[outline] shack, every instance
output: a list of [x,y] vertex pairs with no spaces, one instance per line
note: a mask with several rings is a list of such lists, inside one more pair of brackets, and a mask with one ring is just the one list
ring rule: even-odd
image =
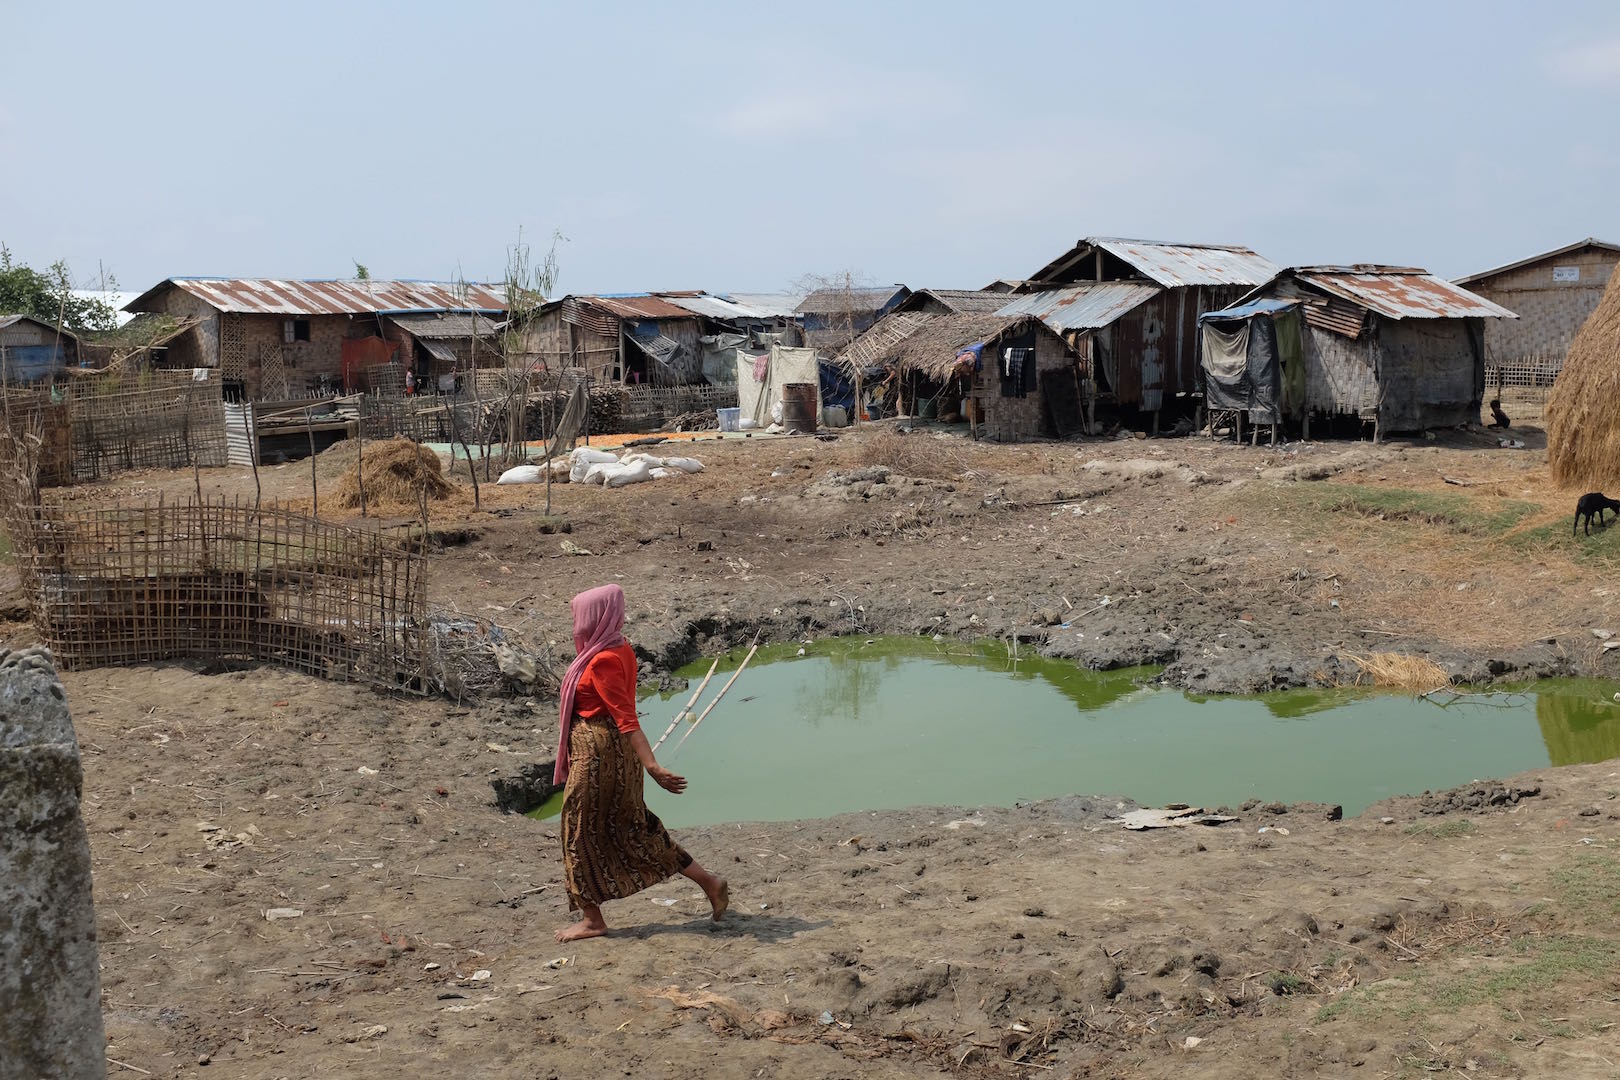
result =
[[[1123,410],[1150,414],[1156,432],[1162,411],[1188,416],[1195,410],[1198,385],[1198,316],[1230,305],[1248,291],[1274,277],[1279,268],[1249,248],[1235,245],[1177,244],[1093,236],[1082,240],[1036,272],[1017,289],[1024,294],[1037,294],[1088,283],[1127,282],[1153,287],[1154,292],[1103,325],[1083,328],[1102,363],[1097,364],[1099,401]],[[1065,307],[1064,297],[1032,302],[1039,309],[1057,311]]]
[[[1262,409],[1263,423],[1295,421],[1308,437],[1311,418],[1348,417],[1373,424],[1375,440],[1388,433],[1479,423],[1484,386],[1484,327],[1488,320],[1516,318],[1511,311],[1418,268],[1361,264],[1289,268],[1230,308],[1206,314],[1203,370],[1212,387],[1231,386],[1236,343],[1216,344],[1214,335],[1231,335],[1252,329],[1255,320],[1284,320],[1281,326],[1257,332],[1275,341],[1276,401],[1236,406]],[[1226,401],[1219,389],[1211,390],[1211,405]]]
[[910,295],[910,290],[903,284],[878,287],[839,286],[818,288],[810,292],[797,307],[796,312],[802,319],[806,345],[828,355],[837,354]]
[[506,310],[501,286],[410,280],[298,280],[179,277],[166,279],[125,306],[127,311],[160,313],[187,319],[193,325],[169,343],[163,363],[174,368],[218,368],[227,396],[269,400],[310,391],[363,388],[366,368],[399,359],[400,337],[386,337],[390,318],[415,314],[462,314],[499,318]]
[[73,332],[28,315],[0,315],[0,383],[11,385],[56,382],[66,371],[79,365],[79,340]]
[[501,362],[501,342],[496,322],[486,315],[473,312],[447,312],[383,313],[383,339],[394,347],[390,353],[415,374],[419,384],[436,385],[439,379],[481,367],[487,367]]
[[1457,279],[1456,284],[1518,314],[1518,320],[1492,320],[1485,325],[1485,355],[1488,385],[1550,386],[1561,369],[1573,338],[1597,307],[1620,258],[1620,245],[1589,237],[1557,249]]
[[[907,310],[888,314],[840,355],[838,362],[851,380],[858,372],[867,385],[862,397],[882,399],[896,413],[946,421],[967,421],[974,435],[1002,442],[1074,434],[1084,429],[1081,374],[1078,357],[1060,335],[1038,319],[1026,314],[965,311]],[[874,392],[870,384],[874,376],[882,380]],[[877,410],[868,403],[868,415]]]
[[[989,416],[983,394],[974,395],[973,364],[962,365],[958,355],[996,341],[1022,316],[1000,316],[996,313],[1012,299],[1007,294],[980,290],[921,289],[912,292],[837,355],[837,364],[846,382],[860,386],[863,419],[887,415],[910,415],[929,420],[939,418],[975,421]],[[1010,439],[1038,433],[1041,410],[1038,399],[1030,423],[1013,420],[1018,410],[1010,405],[997,407],[999,436]],[[1031,387],[1009,385],[1009,396],[1020,401],[1040,392],[1034,367],[1030,368]],[[970,359],[976,363],[980,352],[973,351]]]

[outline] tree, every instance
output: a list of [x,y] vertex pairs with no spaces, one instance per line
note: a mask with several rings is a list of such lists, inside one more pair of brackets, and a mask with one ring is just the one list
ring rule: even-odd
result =
[[43,322],[75,332],[91,332],[113,330],[116,326],[116,311],[100,298],[86,298],[73,295],[73,282],[67,263],[59,259],[43,273],[14,260],[8,248],[0,243],[0,314],[26,314]]
[[358,261],[354,261],[354,276],[356,280],[367,281],[371,280],[371,273],[368,266]]

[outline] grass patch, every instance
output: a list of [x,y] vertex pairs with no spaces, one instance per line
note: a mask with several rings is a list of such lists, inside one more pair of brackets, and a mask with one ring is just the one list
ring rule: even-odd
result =
[[1512,942],[1511,949],[1521,959],[1497,970],[1477,972],[1464,977],[1438,979],[1429,994],[1435,1004],[1443,1008],[1454,1009],[1485,1003],[1513,1005],[1526,994],[1553,989],[1569,977],[1601,978],[1608,975],[1620,962],[1620,944],[1606,939],[1569,935],[1541,937],[1522,937]]
[[1442,821],[1431,825],[1411,825],[1406,828],[1405,833],[1410,836],[1426,836],[1437,839],[1451,839],[1469,836],[1477,832],[1478,828],[1473,822],[1459,819]]
[[1620,566],[1620,529],[1612,525],[1601,529],[1595,527],[1590,536],[1579,533],[1571,535],[1569,518],[1561,518],[1556,521],[1514,532],[1509,539],[1510,546],[1525,554],[1555,552],[1573,559],[1578,563],[1602,567]]
[[1446,528],[1451,531],[1492,536],[1504,534],[1526,518],[1542,511],[1540,505],[1520,500],[1486,499],[1450,492],[1425,492],[1406,489],[1337,484],[1314,485],[1303,493],[1305,504],[1324,513],[1352,514],[1377,520],[1409,522]]
[[1620,859],[1599,855],[1581,855],[1553,874],[1554,884],[1560,901],[1569,909],[1586,914],[1620,915]]

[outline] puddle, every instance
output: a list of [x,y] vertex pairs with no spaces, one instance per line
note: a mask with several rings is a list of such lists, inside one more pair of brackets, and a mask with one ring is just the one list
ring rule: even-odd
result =
[[[1283,692],[1255,697],[1198,697],[1139,685],[1151,669],[1099,673],[1040,658],[1010,659],[1005,646],[893,638],[817,642],[798,658],[798,644],[762,649],[732,689],[677,753],[684,724],[659,751],[660,762],[689,778],[689,791],[677,798],[648,785],[647,803],[673,827],[743,820],[787,820],[920,805],[999,805],[1076,793],[1120,794],[1150,804],[1173,802],[1234,806],[1249,798],[1340,803],[1352,815],[1379,799],[1547,766],[1620,758],[1620,685],[1569,679],[1537,683],[1520,692],[1460,697],[1447,703],[1356,690]],[[642,726],[655,741],[691,691],[641,699]],[[695,710],[700,712],[742,657],[727,656]],[[695,685],[709,668],[706,660],[682,671]],[[560,795],[532,815],[549,817],[560,810]]]

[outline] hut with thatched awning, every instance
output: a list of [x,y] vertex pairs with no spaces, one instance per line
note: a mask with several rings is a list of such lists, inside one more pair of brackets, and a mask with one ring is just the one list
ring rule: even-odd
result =
[[1612,275],[1597,308],[1574,337],[1546,405],[1549,466],[1555,483],[1597,491],[1620,480],[1620,395],[1620,273]]
[[869,383],[876,377],[875,396],[898,413],[926,419],[967,420],[973,433],[999,441],[1014,441],[1044,435],[1069,435],[1082,429],[1075,354],[1059,336],[1034,317],[1000,315],[982,311],[940,311],[936,309],[896,311],[878,321],[839,355],[840,365]]

